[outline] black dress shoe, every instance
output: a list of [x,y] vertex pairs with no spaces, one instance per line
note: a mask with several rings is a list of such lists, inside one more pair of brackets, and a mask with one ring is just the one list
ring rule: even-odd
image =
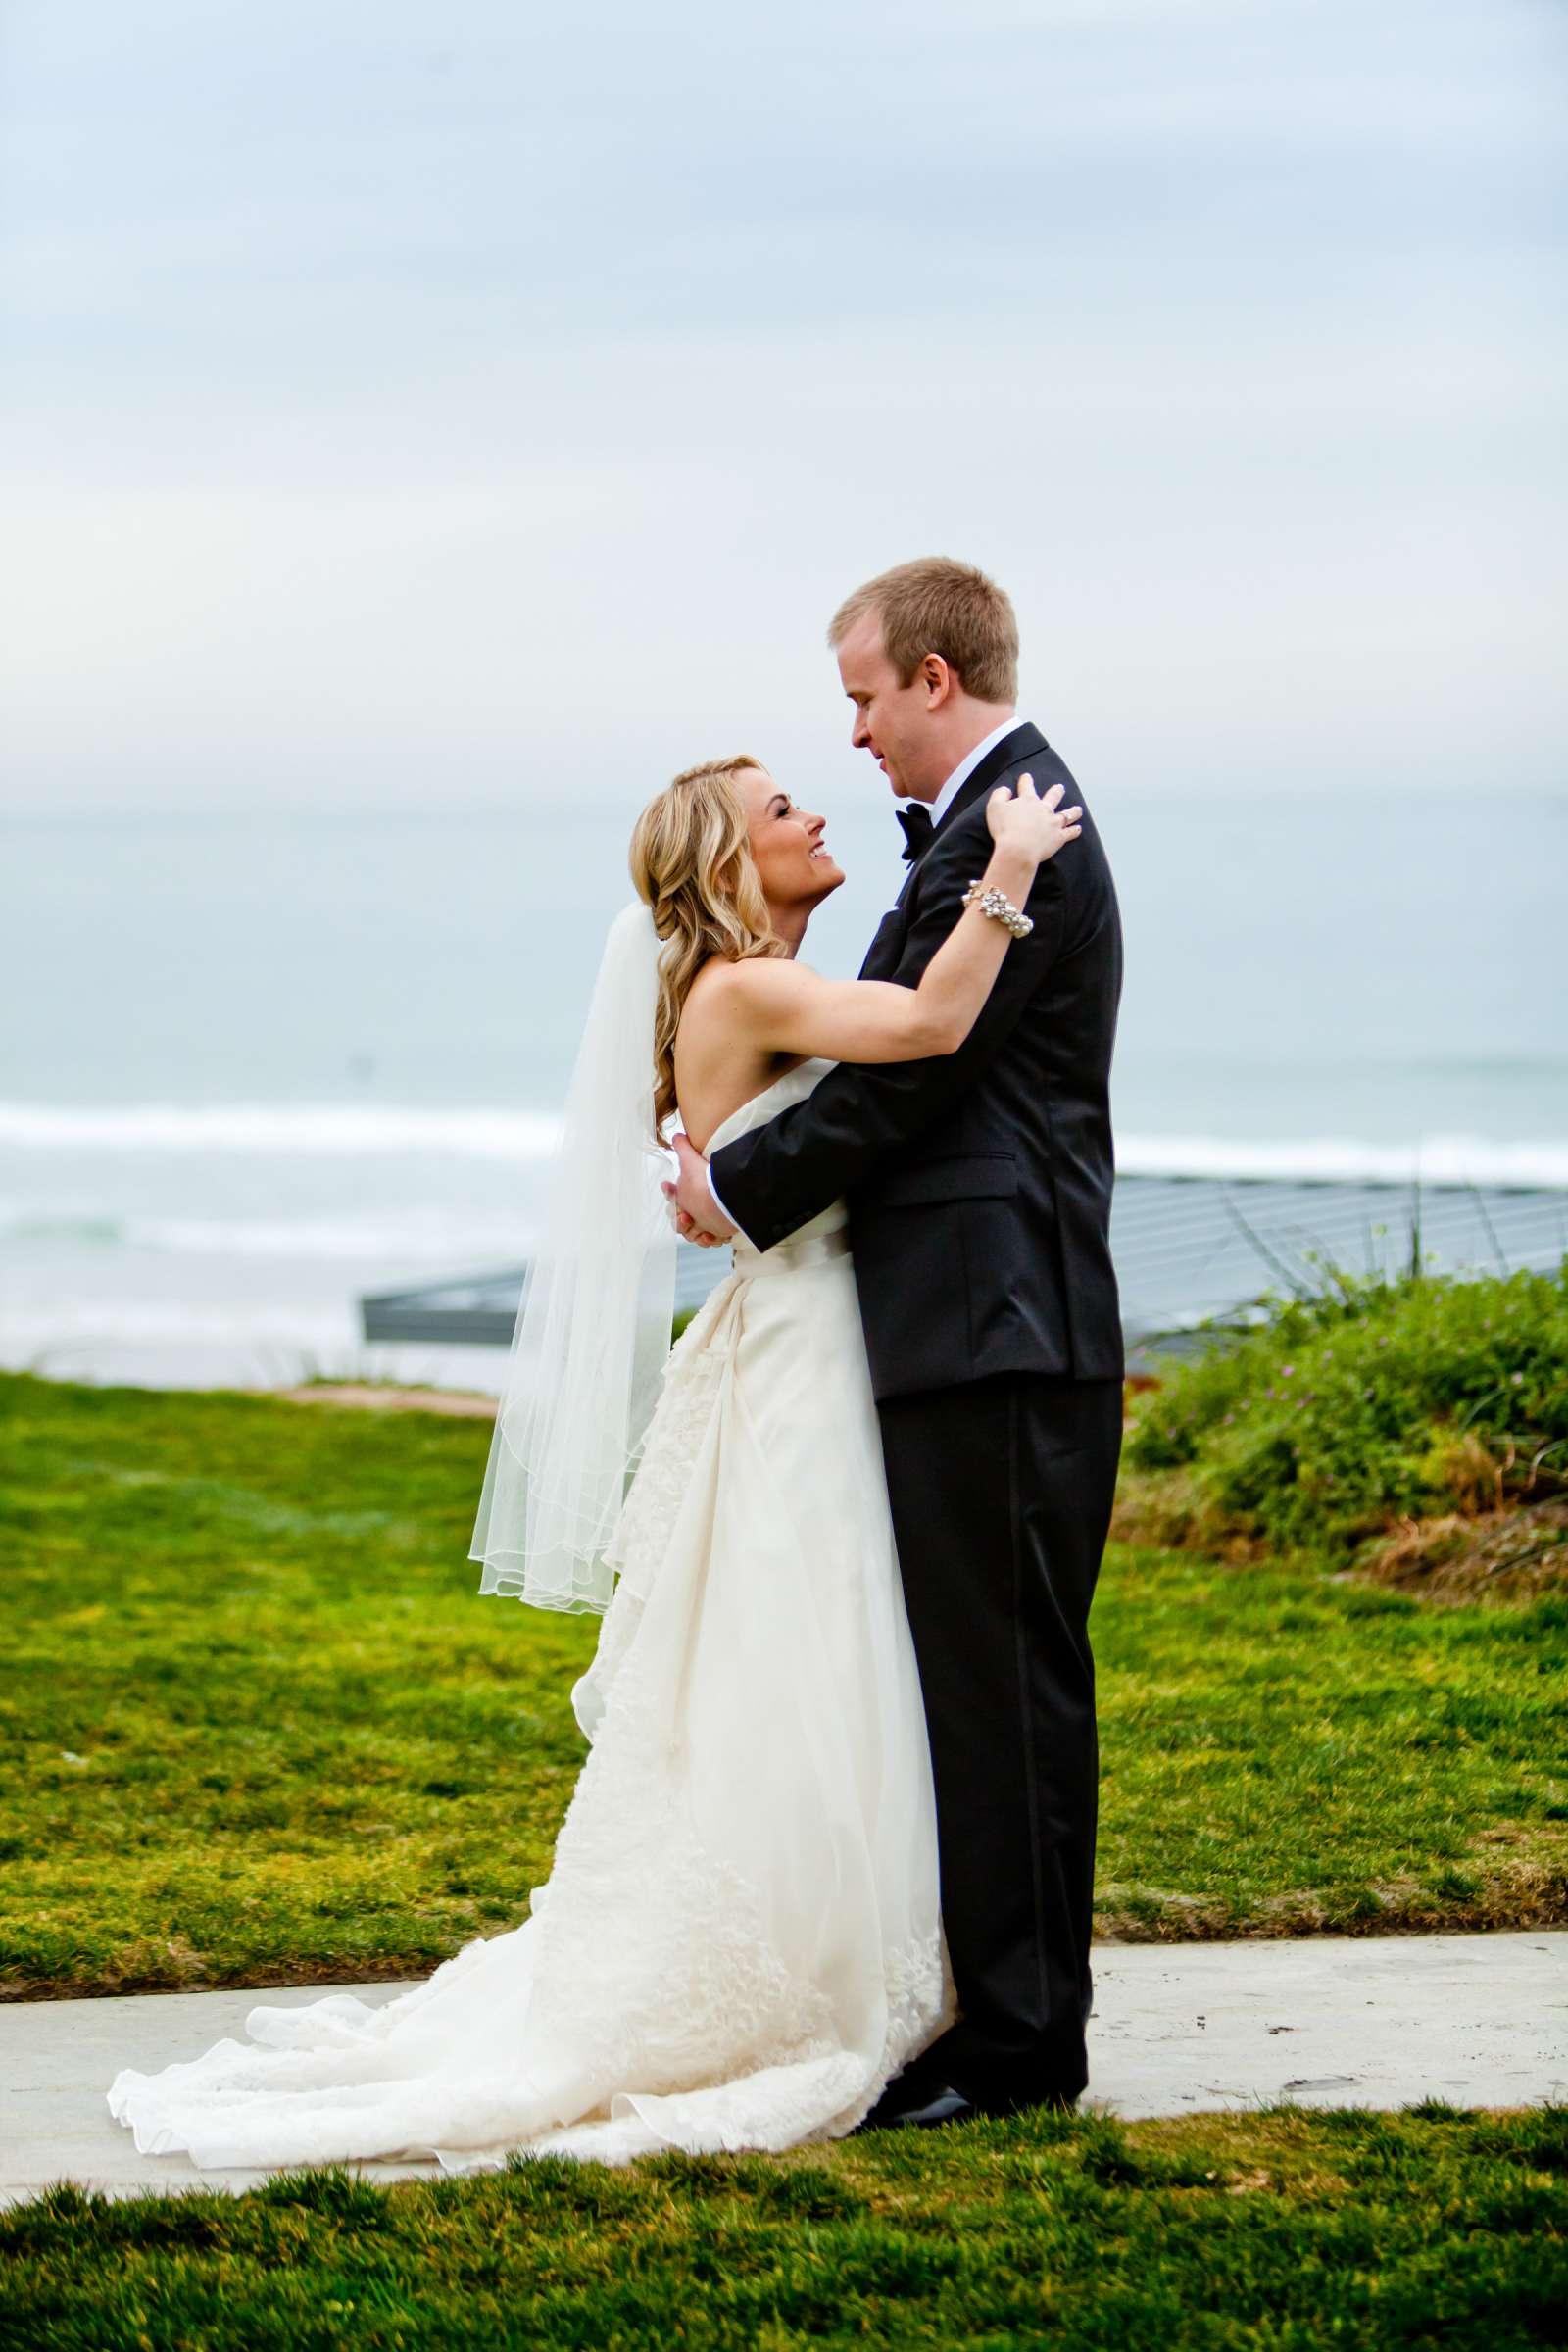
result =
[[931,2129],[971,2118],[981,2112],[961,2093],[950,2087],[913,2085],[906,2088],[898,2081],[890,2086],[856,2131],[860,2132],[901,2127]]

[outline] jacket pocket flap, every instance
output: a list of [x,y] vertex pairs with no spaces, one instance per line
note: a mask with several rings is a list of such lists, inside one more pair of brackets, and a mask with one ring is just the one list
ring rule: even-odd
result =
[[1016,1195],[1018,1187],[1016,1160],[1009,1154],[989,1154],[937,1159],[893,1171],[867,1189],[857,1205],[873,1212],[882,1208],[925,1204],[971,1198],[999,1198]]

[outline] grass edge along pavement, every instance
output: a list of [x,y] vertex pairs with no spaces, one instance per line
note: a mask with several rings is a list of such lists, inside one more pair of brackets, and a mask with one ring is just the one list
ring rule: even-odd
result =
[[1057,2352],[1181,2347],[1443,2346],[1508,2352],[1559,2342],[1568,2296],[1568,2109],[1464,2113],[1434,2102],[1395,2114],[1289,2108],[1127,2125],[1097,2116],[1021,2118],[926,2133],[880,2133],[779,2157],[656,2158],[619,2172],[534,2159],[490,2176],[376,2187],[339,2169],[282,2175],[257,2191],[106,2200],[65,2186],[0,2216],[0,2320],[13,2352],[153,2352],[199,2343],[253,2352],[530,2345],[718,2348],[876,2343],[990,2352],[1004,2344],[1049,2343]]

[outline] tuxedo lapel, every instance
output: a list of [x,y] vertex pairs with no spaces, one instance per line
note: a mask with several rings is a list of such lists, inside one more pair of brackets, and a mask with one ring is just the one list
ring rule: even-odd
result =
[[858,976],[862,979],[881,979],[895,969],[902,952],[907,926],[903,911],[904,899],[908,889],[907,881],[899,902],[883,918],[863,960]]
[[923,859],[933,842],[994,786],[1006,769],[1049,749],[1045,738],[1031,722],[1022,721],[984,758],[962,786],[927,841],[910,861],[895,906],[884,916],[860,968],[860,979],[878,979],[897,968],[908,927],[907,910]]

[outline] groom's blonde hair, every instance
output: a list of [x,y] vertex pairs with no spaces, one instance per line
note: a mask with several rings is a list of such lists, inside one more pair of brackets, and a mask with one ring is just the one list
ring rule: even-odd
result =
[[965,693],[984,703],[1011,705],[1016,701],[1019,645],[1016,618],[1008,596],[981,570],[947,558],[926,558],[898,565],[858,588],[839,608],[828,629],[828,644],[836,652],[851,628],[870,612],[880,617],[885,649],[903,685],[909,685],[921,661],[929,654],[939,655],[956,673]]
[[774,933],[761,882],[751,854],[749,819],[734,779],[749,770],[766,771],[755,757],[736,756],[686,768],[645,808],[634,828],[628,857],[633,885],[652,913],[656,932],[667,943],[661,957],[654,1043],[656,1132],[677,1111],[673,1050],[683,1007],[696,974],[713,955],[731,961],[785,955],[785,943]]

